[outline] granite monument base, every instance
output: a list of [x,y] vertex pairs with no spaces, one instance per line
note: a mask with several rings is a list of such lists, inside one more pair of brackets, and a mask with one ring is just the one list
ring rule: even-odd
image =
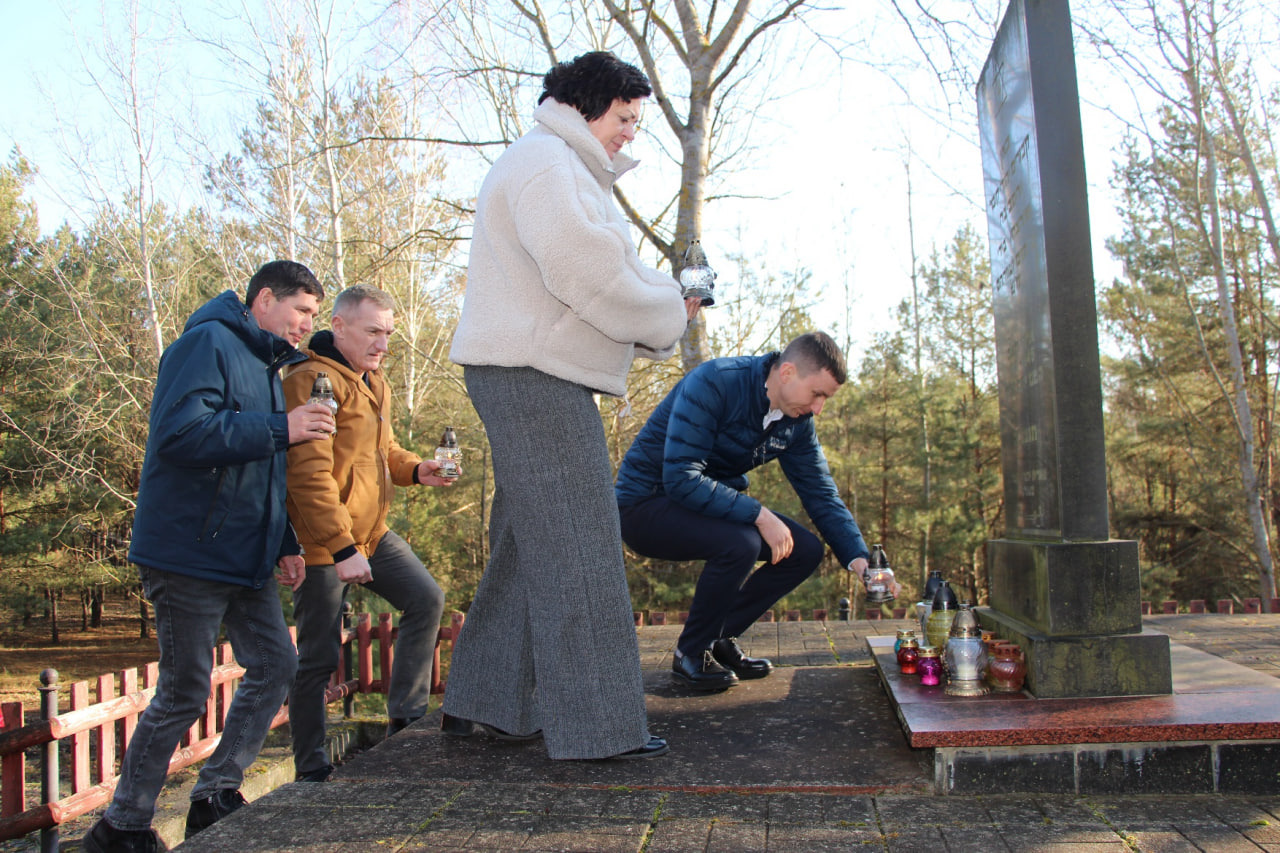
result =
[[1172,691],[1169,638],[1165,635],[1146,628],[1135,634],[1121,634],[1054,637],[1036,631],[1020,621],[989,608],[975,608],[981,627],[995,631],[998,636],[1017,643],[1023,650],[1027,663],[1026,690],[1034,696],[1041,699],[1166,695]]
[[990,607],[976,609],[982,627],[1021,645],[1027,660],[1027,689],[1038,698],[1161,695],[1172,691],[1168,637],[1142,628],[1137,542],[1126,540],[1073,542],[1002,539],[989,542]]

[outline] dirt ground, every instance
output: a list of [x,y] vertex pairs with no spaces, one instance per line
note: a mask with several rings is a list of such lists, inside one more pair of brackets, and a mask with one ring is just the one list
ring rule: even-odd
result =
[[102,627],[83,630],[79,606],[64,609],[59,621],[59,644],[51,645],[48,621],[42,618],[34,619],[25,629],[13,614],[3,614],[7,624],[0,628],[0,702],[22,701],[28,713],[39,709],[40,673],[47,668],[56,669],[59,677],[60,708],[67,708],[69,685],[80,680],[90,680],[90,697],[93,698],[97,675],[141,666],[158,659],[158,650],[153,631],[147,639],[141,639],[136,600],[110,595],[105,602]]

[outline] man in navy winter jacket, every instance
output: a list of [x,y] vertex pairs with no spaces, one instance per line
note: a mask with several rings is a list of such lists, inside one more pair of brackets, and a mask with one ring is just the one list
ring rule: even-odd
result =
[[[772,670],[769,660],[745,657],[736,638],[816,569],[824,553],[823,542],[794,520],[774,512],[746,493],[748,472],[776,458],[805,509],[842,564],[862,578],[869,553],[855,520],[839,496],[814,429],[814,417],[847,378],[844,356],[829,335],[815,331],[796,338],[783,351],[756,357],[732,357],[709,360],[685,376],[654,411],[622,460],[616,484],[623,539],[638,554],[664,560],[706,560],[673,661],[673,680],[696,690],[722,690],[745,678],[765,678]],[[759,560],[766,565],[751,573]]]
[[154,606],[160,661],[156,693],[139,720],[125,756],[113,801],[82,843],[90,853],[163,850],[151,824],[171,757],[182,736],[204,711],[209,693],[213,651],[223,625],[238,663],[247,670],[226,715],[220,743],[199,772],[186,822],[189,837],[245,803],[239,791],[245,769],[254,761],[295,676],[297,660],[280,607],[275,576],[296,589],[306,573],[285,507],[286,450],[291,443],[328,438],[335,428],[331,413],[323,406],[306,404],[286,413],[279,368],[305,358],[294,348],[311,329],[324,291],[310,269],[289,260],[265,263],[249,282],[245,304],[229,290],[199,308],[160,359],[130,550],[147,596]]

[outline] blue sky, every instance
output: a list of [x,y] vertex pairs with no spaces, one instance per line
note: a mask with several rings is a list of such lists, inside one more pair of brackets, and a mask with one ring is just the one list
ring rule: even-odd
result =
[[[970,221],[985,235],[980,205],[982,188],[975,110],[971,103],[956,106],[958,135],[944,135],[904,102],[902,92],[867,67],[849,63],[840,69],[811,66],[807,72],[824,80],[789,96],[766,131],[783,143],[769,150],[751,177],[749,191],[768,200],[734,200],[707,209],[703,243],[721,276],[722,290],[734,286],[726,254],[743,242],[768,255],[770,268],[782,272],[805,266],[826,291],[826,301],[816,314],[820,323],[851,317],[853,327],[871,329],[885,322],[891,308],[909,294],[906,147],[910,145],[916,250],[922,259],[946,244],[962,222]],[[89,136],[111,123],[101,115],[84,75],[78,47],[60,4],[0,0],[0,19],[11,24],[0,29],[0,83],[6,92],[0,122],[0,142],[7,152],[16,142],[42,171],[44,180],[33,190],[46,231],[71,216],[78,202],[62,192],[79,184],[63,168],[64,156],[53,142],[53,106],[65,125]],[[1084,111],[1096,275],[1103,279],[1117,272],[1101,245],[1116,227],[1107,187],[1116,135],[1102,112],[1086,105]],[[90,39],[100,28],[97,3],[69,3],[76,12],[75,26]],[[633,188],[656,173],[644,171],[657,159],[641,135],[632,152],[645,162],[637,176],[625,179]],[[918,81],[900,80],[926,98],[932,85],[927,69],[920,68]],[[1099,100],[1088,68],[1082,68],[1081,93],[1085,102]],[[169,72],[193,87],[188,67]],[[38,81],[56,94],[52,102],[39,91]]]

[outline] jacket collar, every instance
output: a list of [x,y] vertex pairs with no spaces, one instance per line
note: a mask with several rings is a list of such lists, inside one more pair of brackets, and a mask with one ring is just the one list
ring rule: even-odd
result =
[[347,361],[334,344],[332,331],[324,330],[313,335],[306,347],[300,350],[305,357],[324,363],[354,384],[361,388],[374,399],[378,400],[378,394],[374,391],[373,383],[380,379],[380,371],[358,373]]
[[548,98],[535,109],[533,116],[542,127],[564,140],[579,156],[604,188],[608,189],[623,174],[636,166],[640,162],[621,151],[611,160],[602,144],[593,136],[585,118],[575,107]]
[[[752,413],[753,423],[761,423],[764,417],[773,407],[769,399],[766,381],[773,367],[780,362],[781,351],[774,351],[756,358],[753,376],[753,385],[756,391],[753,397],[753,408]],[[775,423],[782,424],[800,422],[813,417],[810,413],[797,418],[785,415]]]
[[227,290],[197,309],[188,319],[184,326],[184,332],[204,323],[220,323],[236,334],[255,355],[275,368],[302,361],[304,357],[286,340],[261,328],[250,310],[234,291]]
[[343,366],[353,373],[355,372],[336,345],[332,331],[324,330],[313,334],[307,346],[315,355],[322,356]]

